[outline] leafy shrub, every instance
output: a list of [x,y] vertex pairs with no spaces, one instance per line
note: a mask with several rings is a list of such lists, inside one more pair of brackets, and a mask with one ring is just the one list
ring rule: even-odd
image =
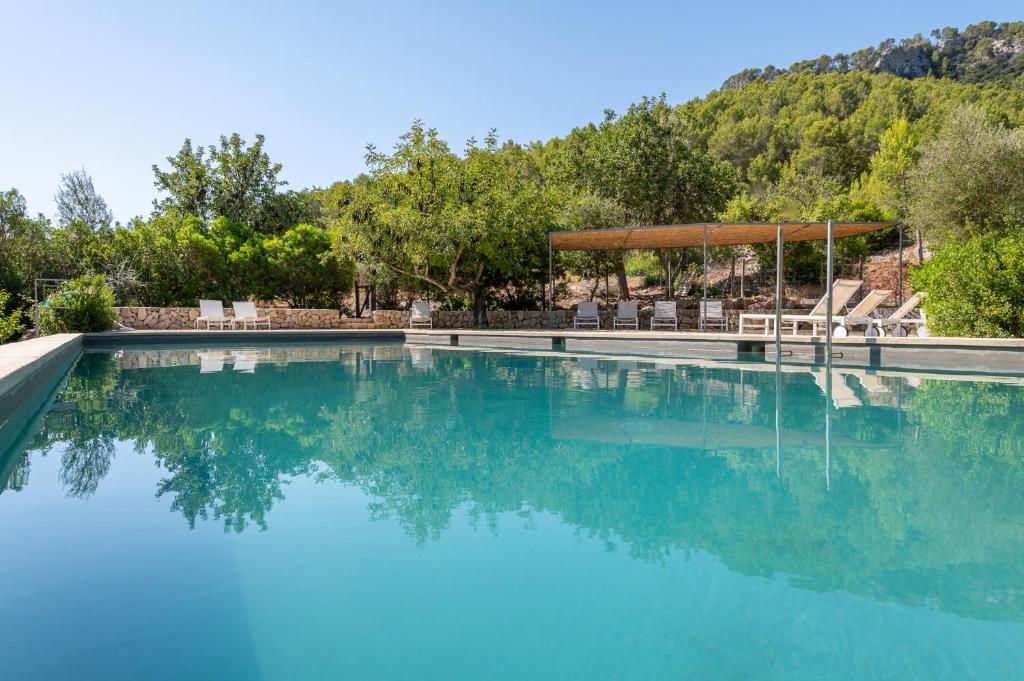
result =
[[21,310],[13,309],[8,312],[6,311],[11,298],[11,296],[7,291],[0,289],[0,344],[5,342],[19,333],[24,330],[25,326]]
[[978,234],[965,241],[948,241],[936,252],[931,260],[912,271],[911,278],[914,288],[928,292],[924,305],[932,335],[983,337],[1024,337],[1024,232],[1018,231],[1003,235],[995,233]]
[[58,291],[47,298],[40,319],[42,332],[46,334],[76,332],[95,332],[108,330],[114,325],[115,315],[113,309],[115,296],[102,275],[85,275],[62,284]]

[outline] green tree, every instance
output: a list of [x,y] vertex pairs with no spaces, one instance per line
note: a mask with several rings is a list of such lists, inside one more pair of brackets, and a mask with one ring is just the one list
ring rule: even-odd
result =
[[298,212],[299,200],[291,201],[292,197],[278,198],[277,188],[287,183],[277,178],[283,166],[272,162],[264,149],[265,136],[257,133],[255,142],[248,146],[237,132],[228,137],[222,135],[217,145],[195,148],[187,138],[178,154],[166,159],[170,167],[166,172],[154,164],[155,187],[168,196],[153,202],[159,212],[175,212],[182,215],[193,215],[205,219],[224,216],[235,222],[249,225],[258,231],[279,231],[282,217]]
[[1024,337],[1024,231],[1016,230],[1005,233],[987,232],[976,234],[964,240],[948,240],[935,252],[930,260],[911,272],[913,288],[927,292],[924,302],[930,333],[943,336],[995,337]]
[[282,235],[269,238],[263,243],[269,275],[265,285],[269,286],[267,296],[283,299],[293,307],[338,306],[341,297],[351,291],[354,277],[354,265],[351,260],[340,259],[333,250],[330,236],[321,228],[306,224],[301,224],[285,231]]
[[[670,108],[663,95],[659,98],[646,98],[632,106],[621,117],[608,110],[601,125],[575,129],[567,136],[558,159],[558,176],[578,189],[613,201],[621,208],[626,225],[686,223],[713,219],[738,188],[738,178],[731,165],[716,160],[704,151],[694,138],[685,119]],[[617,267],[620,295],[628,299],[624,260],[620,259]]]
[[105,200],[95,189],[91,176],[83,168],[63,175],[58,191],[54,198],[58,211],[59,225],[66,227],[77,222],[83,224],[93,230],[109,229],[113,221],[113,216]]
[[11,295],[7,291],[0,289],[0,344],[4,343],[25,329],[25,325],[23,312],[19,309],[10,309]]
[[191,140],[186,138],[181,148],[176,155],[166,158],[171,169],[164,171],[154,164],[152,168],[155,178],[154,184],[158,191],[166,193],[165,198],[153,200],[155,210],[164,213],[176,213],[182,215],[192,215],[202,218],[211,216],[213,205],[212,167],[209,159],[204,158],[206,151],[202,146],[193,147]]
[[277,178],[283,166],[278,163],[272,163],[263,148],[265,140],[263,135],[257,133],[255,142],[248,146],[237,132],[228,137],[222,135],[217,146],[210,145],[211,178],[212,194],[211,210],[216,215],[224,216],[233,221],[249,225],[260,231],[266,231],[267,210],[281,206],[275,203],[277,188],[287,183]]
[[4,309],[9,310],[22,304],[22,299],[31,296],[33,280],[38,277],[55,276],[50,253],[49,233],[50,225],[44,216],[40,215],[34,218],[28,215],[25,198],[14,188],[0,193],[0,288],[12,293]]
[[[911,175],[920,157],[920,136],[914,133],[906,118],[900,118],[882,134],[878,150],[871,158],[868,172],[863,174],[853,193],[872,202],[883,211],[886,219],[906,222],[909,216],[911,205],[911,192],[910,181]],[[924,261],[924,247],[922,233],[917,230],[918,264]]]
[[87,275],[63,283],[59,290],[48,297],[41,314],[41,330],[45,334],[81,332],[85,333],[106,331],[112,328],[115,320],[113,291],[108,287],[102,275]]
[[1024,177],[1024,128],[1010,129],[991,121],[982,109],[975,107],[962,107],[955,110],[937,138],[923,145],[920,160],[911,177],[911,222],[929,238],[940,242],[953,238],[967,238],[981,230],[1005,231],[1024,227],[1024,185],[1019,178]]
[[359,260],[423,283],[443,295],[461,295],[471,300],[481,322],[489,293],[499,285],[544,281],[546,269],[546,235],[554,213],[525,152],[515,144],[500,146],[492,132],[481,147],[471,141],[464,158],[454,154],[437,133],[418,122],[402,137],[391,154],[381,154],[371,147],[366,155],[371,176],[357,186],[348,217],[339,224],[341,240]]

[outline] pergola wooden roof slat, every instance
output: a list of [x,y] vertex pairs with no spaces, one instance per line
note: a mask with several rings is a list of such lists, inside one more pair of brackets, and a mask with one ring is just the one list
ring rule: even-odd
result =
[[[828,222],[790,223],[707,223],[679,225],[645,226],[551,232],[551,249],[561,251],[620,250],[697,247],[705,244],[705,228],[707,232],[707,247],[770,243],[775,243],[781,224],[785,241],[827,240]],[[868,233],[879,229],[897,226],[896,222],[834,222],[834,238],[843,238]]]

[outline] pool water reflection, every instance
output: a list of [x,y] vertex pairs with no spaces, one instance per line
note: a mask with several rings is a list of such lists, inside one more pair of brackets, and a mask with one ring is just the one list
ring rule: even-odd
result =
[[629,360],[369,344],[241,350],[142,350],[84,354],[23,446],[0,459],[0,621],[11,678],[858,678],[1016,678],[1024,659],[1024,392],[1018,382],[785,366]]

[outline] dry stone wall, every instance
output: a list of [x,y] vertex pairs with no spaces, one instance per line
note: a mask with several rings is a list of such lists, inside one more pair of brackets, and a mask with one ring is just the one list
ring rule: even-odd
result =
[[[371,318],[353,318],[344,316],[336,309],[284,309],[260,310],[261,315],[270,315],[270,329],[396,329],[409,327],[410,312],[397,310],[376,310]],[[118,321],[126,327],[142,330],[192,329],[199,314],[198,308],[115,307]],[[487,328],[520,330],[541,329],[572,329],[574,310],[557,310],[552,312],[492,310],[486,313]],[[432,314],[433,328],[452,329],[475,328],[473,313],[468,311],[448,311],[434,310]],[[725,313],[729,320],[730,330],[737,330],[739,313],[747,311],[754,312],[773,310],[770,301],[725,301]],[[681,330],[697,329],[698,307],[695,301],[681,301],[676,305]],[[599,310],[602,329],[612,329],[615,308]],[[639,310],[640,329],[649,329],[653,307],[644,307]],[[224,313],[230,318],[233,312],[228,308]],[[799,312],[791,309],[786,312]]]

